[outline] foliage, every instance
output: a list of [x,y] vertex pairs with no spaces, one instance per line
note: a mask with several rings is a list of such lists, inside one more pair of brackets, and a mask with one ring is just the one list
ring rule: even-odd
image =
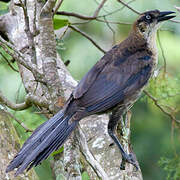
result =
[[82,174],[82,180],[90,180],[90,178],[87,172],[85,170]]
[[63,19],[56,16],[55,16],[53,21],[54,25],[54,29],[56,30],[68,25],[69,23],[70,22],[66,19]]
[[6,3],[0,2],[0,15],[2,15],[8,12],[8,4]]
[[180,74],[175,76],[173,76],[169,74],[168,73],[164,74],[164,71],[161,71],[157,77],[151,79],[151,80],[148,87],[149,92],[157,99],[158,103],[159,104],[168,112],[169,112],[173,115],[177,114],[175,113],[180,113],[180,105],[179,107],[180,101]]
[[167,173],[167,175],[166,180],[179,180],[180,178],[180,156],[178,155],[177,155],[173,158],[162,157],[159,162],[159,164]]

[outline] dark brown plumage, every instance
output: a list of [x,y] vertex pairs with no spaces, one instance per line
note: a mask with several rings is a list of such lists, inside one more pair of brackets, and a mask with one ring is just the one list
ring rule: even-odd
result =
[[159,22],[172,18],[173,16],[166,16],[174,12],[161,12],[156,10],[143,13],[134,24],[132,30],[127,39],[115,46],[102,57],[84,77],[73,92],[62,110],[49,120],[36,129],[29,139],[25,143],[20,151],[7,168],[6,172],[8,172],[18,167],[16,175],[25,170],[29,166],[30,169],[33,165],[38,165],[42,160],[47,158],[49,154],[60,147],[75,128],[81,119],[92,114],[111,111],[108,127],[108,132],[109,134],[120,149],[123,159],[137,167],[136,163],[132,156],[125,152],[122,147],[114,132],[119,119],[133,104],[136,101],[145,85],[147,84],[155,68],[157,61],[157,54],[155,41],[155,37]]

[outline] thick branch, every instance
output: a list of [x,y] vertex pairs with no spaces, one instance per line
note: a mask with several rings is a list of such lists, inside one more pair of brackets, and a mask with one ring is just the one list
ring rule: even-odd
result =
[[85,135],[80,127],[78,127],[78,131],[76,131],[77,135],[76,133],[80,146],[80,150],[81,152],[84,156],[86,160],[95,172],[99,178],[104,179],[109,179],[106,173],[99,163],[98,162],[93,156],[89,149]]
[[50,105],[50,102],[49,102],[42,97],[43,98],[37,97],[39,96],[32,95],[29,93],[26,98],[26,101],[29,101],[35,105],[41,107],[47,108],[48,109]]

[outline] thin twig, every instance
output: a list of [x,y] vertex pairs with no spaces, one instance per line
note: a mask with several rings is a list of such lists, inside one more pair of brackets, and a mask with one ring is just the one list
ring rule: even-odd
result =
[[57,11],[56,14],[59,15],[70,16],[85,20],[92,20],[96,19],[100,11],[107,0],[102,0],[102,1],[98,7],[95,11],[93,15],[91,16],[86,16],[71,12],[61,11]]
[[168,20],[175,23],[180,23],[180,20]]
[[180,7],[176,6],[175,7],[180,13]]
[[162,106],[159,104],[157,99],[151,95],[148,91],[144,90],[143,91],[154,103],[163,113],[170,117],[170,119],[177,122],[178,123],[180,123],[180,120],[176,119],[173,114],[172,114],[164,109],[163,106]]
[[[106,14],[99,16],[97,17],[99,18],[109,16],[118,12],[124,9],[126,6],[124,6],[120,8]],[[135,1],[136,0],[132,0],[128,2],[126,3],[129,4]]]
[[1,47],[3,43],[5,45],[8,47],[13,50],[16,54],[22,58],[24,58],[22,54],[18,51],[14,45],[5,40],[0,36],[0,40],[1,44],[0,43]]
[[56,12],[57,15],[69,16],[78,18],[84,20],[88,20],[90,21],[86,22],[76,23],[72,23],[72,25],[76,25],[88,23],[91,21],[89,20],[94,20],[101,22],[104,22],[110,24],[116,24],[127,25],[131,25],[132,23],[121,22],[117,21],[119,22],[115,22],[99,19],[103,17],[103,18],[112,14],[121,10],[125,7],[126,7],[126,5],[136,0],[132,0],[130,1],[126,4],[124,4],[124,6],[117,10],[107,14],[98,16],[99,11],[102,7],[103,4],[104,6],[105,1],[102,1],[102,2],[94,13],[94,15],[92,16],[87,16],[76,13],[71,12],[61,11]]
[[106,53],[106,51],[101,48],[92,38],[85,33],[80,30],[77,28],[73,26],[69,25],[69,29],[70,28],[75,31],[79,33],[83,36],[85,37],[93,43],[101,52]]
[[164,69],[163,67],[164,71],[164,74],[166,74],[167,70],[167,63],[165,62],[167,62],[164,51],[162,45],[160,38],[159,31],[157,32],[157,36],[159,44],[161,51],[164,63]]
[[9,108],[14,110],[17,111],[23,110],[28,108],[32,105],[31,104],[28,100],[22,103],[18,104],[14,103],[10,101],[5,97],[1,91],[0,92],[0,103],[2,103],[3,104]]
[[12,70],[19,73],[19,71],[14,68],[9,61],[3,54],[1,51],[0,54],[10,67]]
[[41,11],[41,14],[50,13],[52,13],[54,7],[56,2],[56,0],[47,0]]
[[34,18],[33,19],[33,36],[35,37],[37,34],[37,28],[36,24],[37,16],[37,2],[38,1],[34,0],[34,8],[33,12],[34,10],[33,14]]
[[58,0],[58,1],[55,6],[53,14],[57,14],[56,13],[62,4],[63,2],[63,0]]
[[14,58],[17,62],[25,67],[33,73],[35,77],[39,79],[43,79],[43,75],[42,74],[35,64],[33,64],[25,59],[23,55],[17,50],[15,46],[14,46],[8,42],[6,41],[0,36],[0,45],[4,50],[5,52]]
[[94,17],[92,16],[86,16],[79,14],[71,12],[61,11],[60,11],[55,14],[59,15],[70,16],[78,18],[84,20],[89,20],[89,21],[77,23],[71,23],[71,25],[75,25],[86,24],[90,22],[90,20],[95,20],[101,22],[108,22],[110,24],[115,24],[126,25],[130,25],[133,23],[122,22],[118,21],[118,22],[109,21],[100,19],[101,17],[105,17],[106,15]]
[[65,35],[68,29],[68,26],[67,26],[62,34],[59,38],[61,40]]
[[57,11],[56,13],[57,15],[70,16],[78,18],[84,20],[92,20],[97,18],[93,16],[86,16],[79,14],[71,12],[61,11]]
[[102,0],[102,1],[99,5],[95,12],[94,11],[93,17],[97,17],[100,11],[104,5],[107,0]]
[[112,21],[109,21],[105,20],[107,21],[97,18],[96,21],[102,22],[105,23],[103,22],[107,23],[106,22],[110,24],[114,24],[125,25],[132,25],[132,23],[124,22],[119,22],[121,21],[116,22]]
[[115,38],[116,33],[115,32],[113,28],[112,28],[110,24],[107,20],[105,16],[104,15],[104,19],[108,28],[109,28],[112,33],[113,38],[111,39],[113,39],[113,43],[112,44],[114,45],[116,43]]
[[18,103],[20,96],[20,92],[22,85],[22,81],[19,85],[19,86],[15,94],[16,99],[15,100],[16,103]]
[[13,119],[21,126],[25,129],[26,132],[32,132],[34,131],[30,129],[22,122],[11,113],[8,111],[4,109],[1,110],[4,111],[6,113]]
[[125,3],[121,0],[116,0],[125,6],[132,11],[137,14],[140,15],[141,13],[136,10],[128,5],[129,4]]
[[36,53],[35,48],[34,37],[30,29],[29,17],[28,14],[26,0],[24,1],[24,5],[22,1],[23,0],[19,0],[20,4],[21,8],[22,7],[24,15],[25,28],[25,32],[27,36],[28,41],[31,60],[32,63],[36,64]]

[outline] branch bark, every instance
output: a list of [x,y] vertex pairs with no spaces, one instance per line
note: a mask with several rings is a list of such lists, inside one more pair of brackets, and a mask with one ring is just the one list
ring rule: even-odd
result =
[[13,110],[17,111],[26,109],[30,107],[31,105],[31,104],[28,100],[22,103],[18,104],[14,103],[10,101],[5,97],[1,91],[0,92],[0,103],[4,104],[4,105]]
[[0,148],[1,146],[0,155],[1,162],[0,171],[0,178],[3,180],[11,179],[16,180],[37,180],[39,179],[34,170],[33,169],[26,173],[21,174],[20,177],[14,177],[14,173],[13,172],[6,174],[5,171],[7,165],[12,158],[13,157],[16,155],[20,147],[20,141],[15,129],[12,123],[12,120],[4,111],[0,110]]

